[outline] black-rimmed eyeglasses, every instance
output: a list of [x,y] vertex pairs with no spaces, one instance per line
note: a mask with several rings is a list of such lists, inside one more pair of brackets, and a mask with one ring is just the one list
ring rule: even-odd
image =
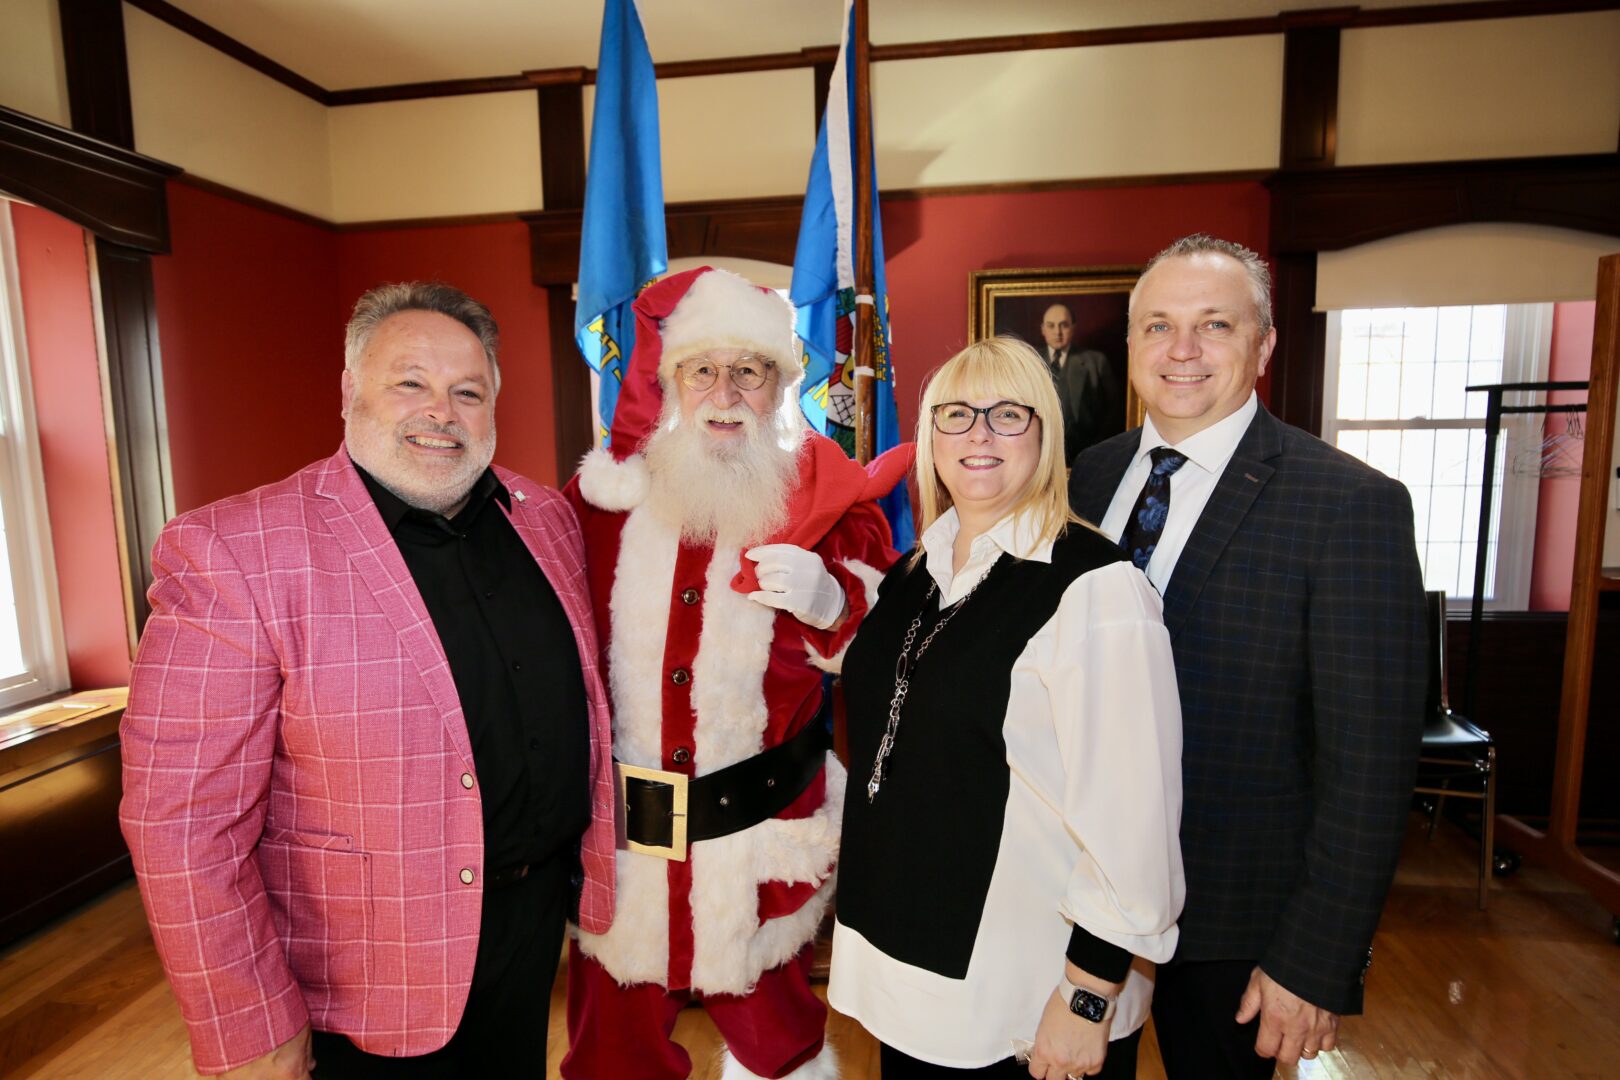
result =
[[942,434],[959,435],[970,432],[980,414],[984,415],[990,431],[1000,436],[1016,436],[1025,434],[1038,412],[1032,407],[1008,401],[1001,401],[987,407],[977,408],[963,402],[947,402],[933,406],[931,412],[933,427]]
[[713,387],[722,368],[727,371],[732,382],[738,389],[748,391],[757,389],[765,384],[775,367],[775,363],[759,356],[744,355],[731,365],[723,365],[701,357],[683,361],[676,366],[684,385],[695,391],[705,391]]

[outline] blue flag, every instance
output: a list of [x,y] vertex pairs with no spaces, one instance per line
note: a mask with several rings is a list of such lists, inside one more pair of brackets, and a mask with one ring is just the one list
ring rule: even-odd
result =
[[[796,331],[805,344],[805,373],[801,404],[813,427],[840,442],[847,454],[854,454],[855,216],[854,12],[851,0],[846,0],[844,31],[810,171],[790,287],[790,299],[798,311]],[[876,451],[880,453],[901,443],[890,354],[891,338],[874,154],[871,181],[874,289],[872,366],[875,372]],[[909,550],[915,539],[908,489],[903,483],[881,502],[898,550]]]
[[643,286],[668,268],[655,73],[634,0],[605,0],[582,227],[575,337],[586,362],[599,373],[598,410],[601,440],[606,443],[624,372],[634,345],[635,320],[630,306]]

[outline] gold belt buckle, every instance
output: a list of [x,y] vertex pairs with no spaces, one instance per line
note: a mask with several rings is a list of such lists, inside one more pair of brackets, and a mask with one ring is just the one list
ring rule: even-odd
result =
[[671,842],[667,845],[648,845],[627,838],[627,846],[630,851],[675,861],[687,861],[688,788],[689,778],[684,774],[637,766],[615,761],[621,800],[628,819],[629,803],[625,791],[628,777],[672,787],[671,828]]

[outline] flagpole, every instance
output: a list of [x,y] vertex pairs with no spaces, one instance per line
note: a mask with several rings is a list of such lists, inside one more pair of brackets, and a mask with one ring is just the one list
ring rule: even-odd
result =
[[852,110],[855,117],[854,185],[856,210],[855,221],[855,287],[857,298],[853,357],[854,370],[855,432],[856,461],[867,464],[875,454],[876,438],[873,331],[875,312],[871,299],[875,294],[873,263],[873,178],[869,59],[868,0],[853,0],[855,19],[853,60],[854,64],[855,99]]

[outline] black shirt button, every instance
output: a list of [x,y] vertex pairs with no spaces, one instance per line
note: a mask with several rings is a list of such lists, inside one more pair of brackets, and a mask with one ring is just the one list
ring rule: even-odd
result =
[[485,599],[492,599],[494,595],[494,591],[485,591],[483,595]]
[[678,686],[683,686],[690,682],[691,677],[690,672],[683,668],[677,668],[672,672],[671,677],[672,682]]
[[531,738],[529,741],[529,746],[531,750],[537,751],[541,749],[541,744],[539,738]]
[[689,749],[685,747],[677,747],[671,754],[672,761],[676,764],[685,764],[690,761],[691,753]]
[[699,593],[697,589],[693,588],[687,588],[681,592],[680,597],[681,601],[687,605],[691,605],[696,604],[699,598]]

